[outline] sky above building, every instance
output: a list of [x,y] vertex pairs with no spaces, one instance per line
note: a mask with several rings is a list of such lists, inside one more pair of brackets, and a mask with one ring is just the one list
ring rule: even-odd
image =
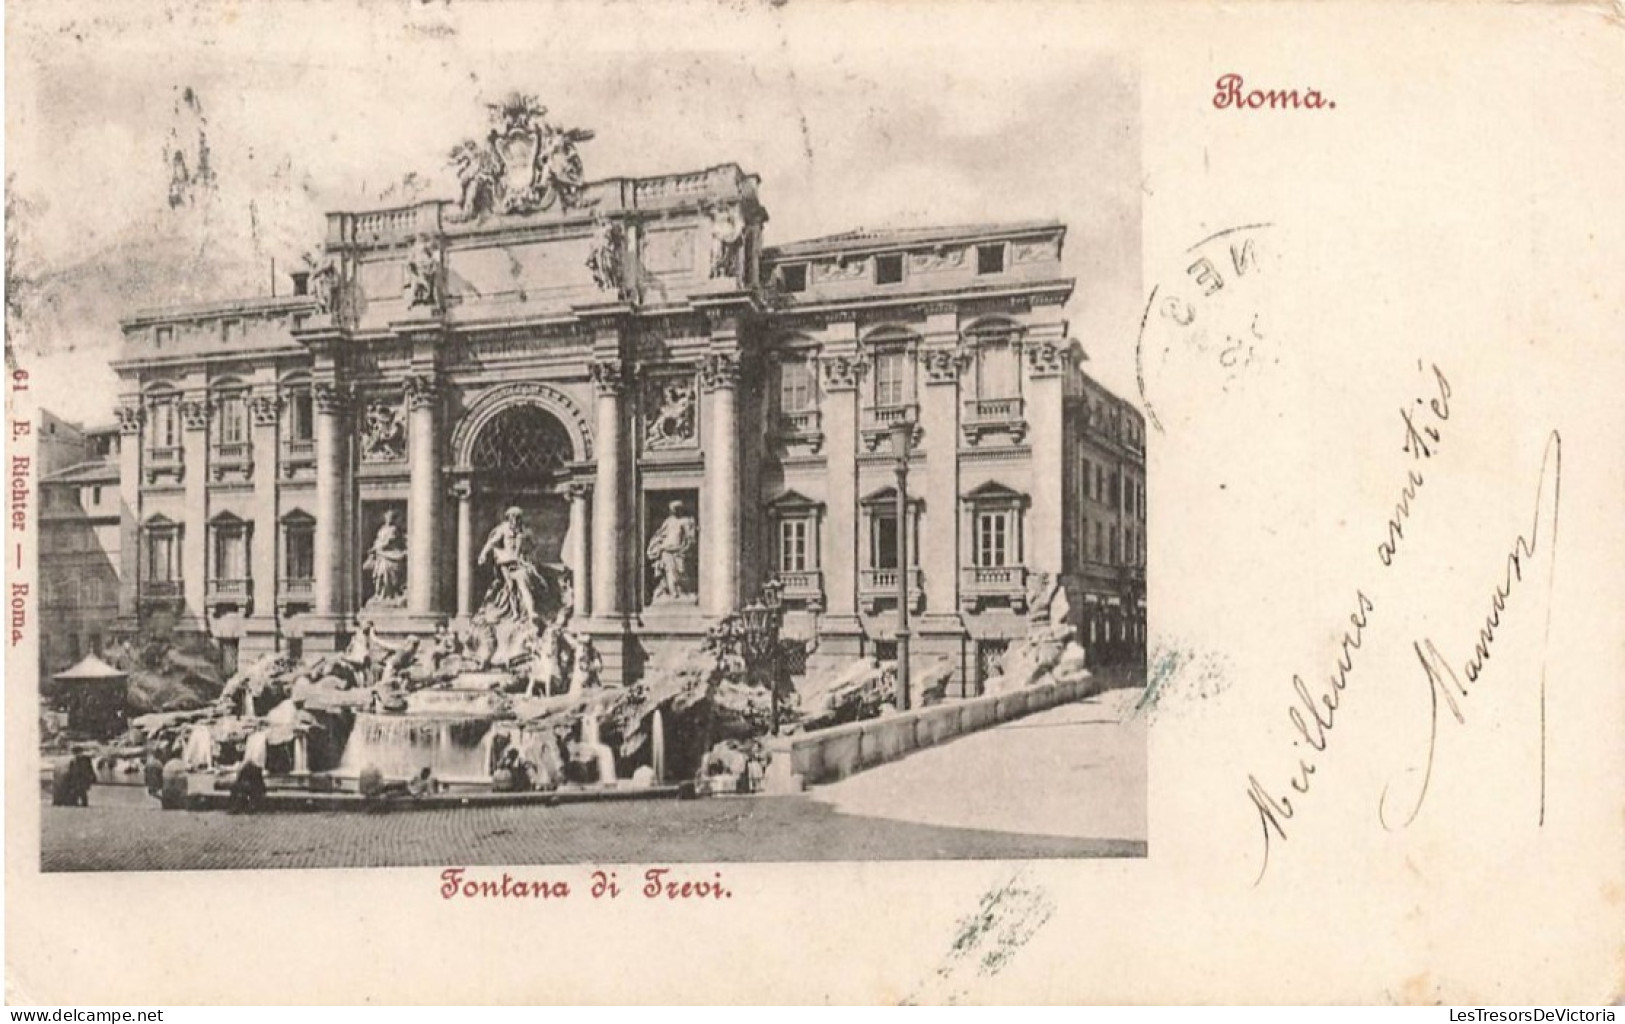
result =
[[[1066,314],[1096,377],[1119,394],[1134,396],[1133,346],[1141,310],[1139,101],[1132,61],[1046,32],[1040,4],[1017,20],[1009,7],[913,5],[834,7],[709,4],[111,5],[72,12],[39,4],[7,13],[7,164],[19,315],[10,326],[20,357],[34,372],[39,402],[73,420],[108,422],[119,386],[107,363],[117,353],[119,317],[150,306],[287,292],[287,274],[322,238],[324,213],[457,195],[446,155],[458,141],[485,133],[485,105],[514,90],[536,95],[558,124],[597,132],[582,148],[588,177],[651,176],[734,162],[760,177],[769,245],[848,230],[1049,218],[1069,224],[1064,266],[1079,282]],[[954,47],[909,47],[930,25],[950,16],[963,22]]]

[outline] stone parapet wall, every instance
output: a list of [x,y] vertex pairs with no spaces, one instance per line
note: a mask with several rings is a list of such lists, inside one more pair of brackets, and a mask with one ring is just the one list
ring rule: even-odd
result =
[[1052,677],[1016,691],[947,702],[911,711],[771,740],[767,746],[771,757],[766,783],[771,792],[794,792],[808,784],[832,781],[900,758],[915,750],[931,746],[1025,715],[1079,699],[1095,691],[1095,679],[1086,673],[1082,677],[1063,681]]

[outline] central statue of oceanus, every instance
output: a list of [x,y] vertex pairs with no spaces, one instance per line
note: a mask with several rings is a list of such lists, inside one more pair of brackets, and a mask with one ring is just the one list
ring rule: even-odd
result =
[[461,219],[473,219],[492,214],[524,215],[548,209],[558,203],[565,208],[575,206],[584,183],[583,165],[576,146],[595,137],[591,130],[562,128],[546,121],[547,110],[535,97],[514,92],[499,103],[487,105],[492,124],[484,144],[469,138],[454,148],[448,156],[461,184],[459,206]]
[[561,604],[561,595],[536,562],[534,537],[524,524],[521,509],[508,508],[501,522],[490,533],[478,557],[478,564],[492,564],[497,572],[479,612],[479,617],[490,622],[513,621],[532,625],[551,616]]

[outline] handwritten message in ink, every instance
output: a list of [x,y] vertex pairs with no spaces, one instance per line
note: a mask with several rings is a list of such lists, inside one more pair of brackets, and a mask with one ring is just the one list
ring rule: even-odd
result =
[[[1430,637],[1411,642],[1430,696],[1431,712],[1428,742],[1422,761],[1417,791],[1408,797],[1391,783],[1379,799],[1379,817],[1384,827],[1401,828],[1413,822],[1425,800],[1432,773],[1441,701],[1459,724],[1467,723],[1461,705],[1471,692],[1461,679],[1474,684],[1484,675],[1498,629],[1529,564],[1539,558],[1553,565],[1561,469],[1561,436],[1554,430],[1548,435],[1534,497],[1530,526],[1513,539],[1504,555],[1505,575],[1485,601],[1488,611],[1465,659],[1448,659]],[[1257,885],[1269,867],[1273,844],[1288,839],[1288,826],[1312,790],[1312,779],[1333,748],[1333,736],[1343,699],[1351,695],[1350,678],[1356,674],[1375,619],[1381,619],[1383,602],[1375,585],[1356,585],[1331,665],[1309,679],[1293,674],[1285,713],[1292,727],[1296,766],[1266,782],[1253,772],[1247,776],[1246,797],[1258,823],[1262,849]],[[1425,504],[1426,488],[1436,469],[1432,461],[1447,450],[1452,394],[1451,382],[1439,367],[1419,364],[1425,392],[1399,411],[1401,450],[1410,462],[1397,488],[1393,509],[1374,544],[1378,572],[1394,567],[1406,554],[1406,527]],[[1541,802],[1538,823],[1544,824],[1544,711],[1541,728],[1542,759]],[[1540,679],[1542,709],[1545,681]],[[1541,528],[1549,517],[1549,533]]]

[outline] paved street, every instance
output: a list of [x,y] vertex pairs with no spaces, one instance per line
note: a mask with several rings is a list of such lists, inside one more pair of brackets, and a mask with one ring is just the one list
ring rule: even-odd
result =
[[164,812],[137,787],[96,787],[90,809],[43,807],[42,868],[47,871],[204,869],[733,861],[1031,858],[1145,855],[1145,760],[1143,723],[1121,715],[1138,691],[1114,691],[1083,702],[1050,709],[799,796],[644,801],[388,812],[294,813],[241,817],[215,812]]
[[1147,834],[1145,728],[1143,718],[1130,714],[1141,690],[1111,690],[1084,701],[1062,705],[982,731],[813,791],[813,798],[840,813],[941,827],[1087,839],[1145,839]]

